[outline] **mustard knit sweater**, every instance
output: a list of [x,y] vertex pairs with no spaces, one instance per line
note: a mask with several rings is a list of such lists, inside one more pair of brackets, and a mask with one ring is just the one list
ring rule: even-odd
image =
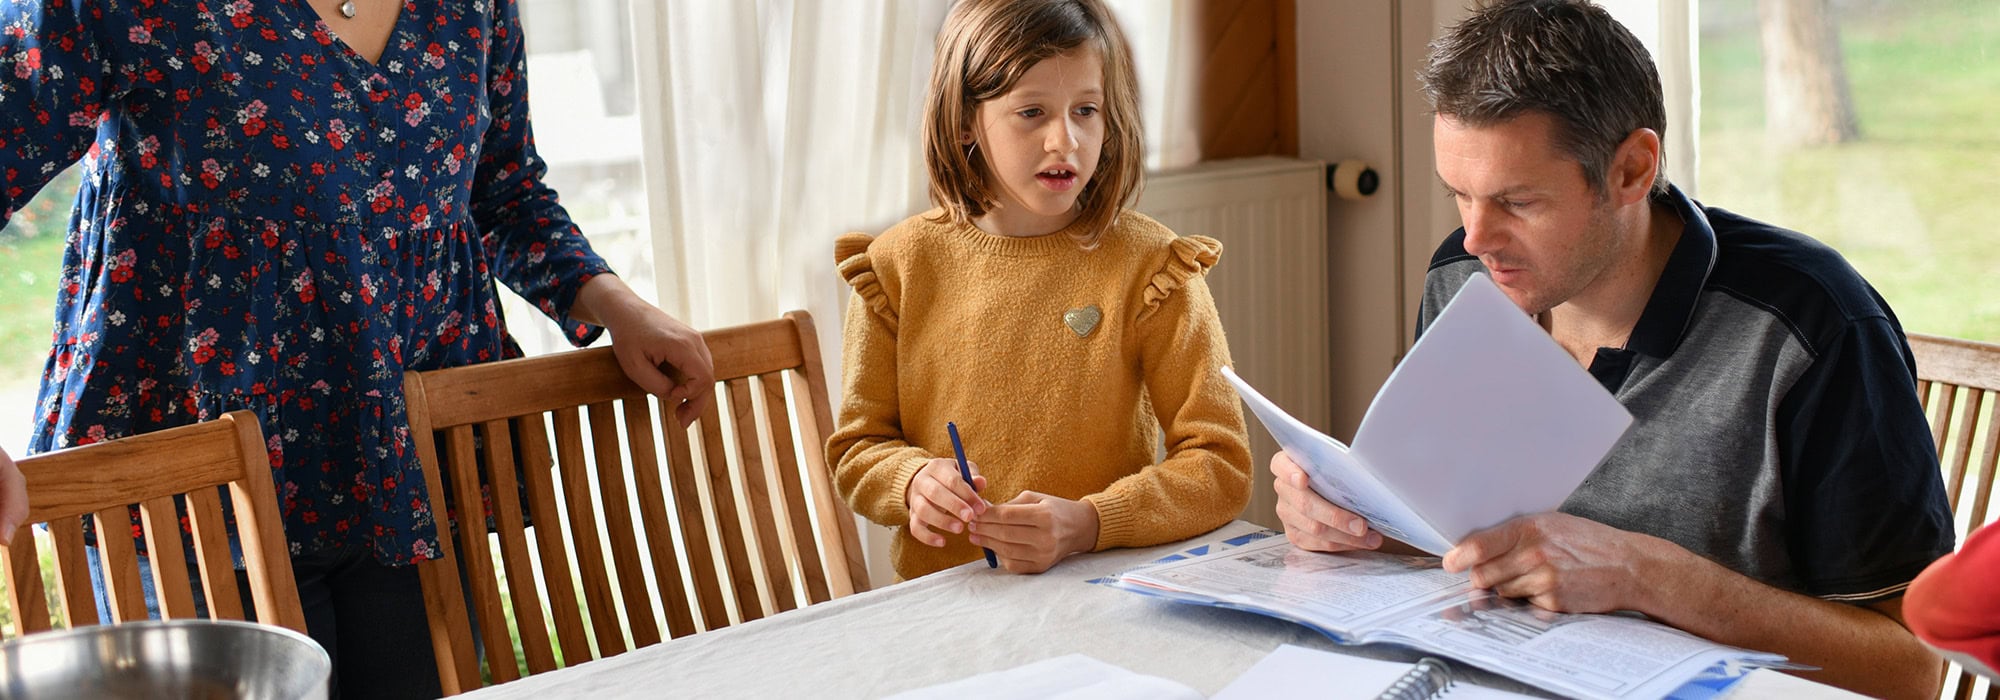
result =
[[[1025,490],[1091,502],[1099,515],[1098,549],[1151,545],[1196,536],[1231,521],[1247,505],[1251,464],[1239,399],[1217,370],[1230,362],[1224,332],[1203,275],[1217,260],[1222,246],[1206,236],[1181,237],[1141,213],[1124,212],[1094,250],[1083,250],[1065,230],[1034,238],[1009,238],[950,223],[936,210],[903,221],[878,237],[849,233],[835,244],[839,271],[854,289],[844,323],[844,395],[827,449],[837,487],[856,513],[897,530],[891,554],[897,574],[910,579],[982,557],[961,533],[937,549],[910,538],[904,488],[926,460],[954,455],[945,424],[956,421],[968,456],[989,480],[983,495],[991,503],[1004,503]],[[1157,457],[1164,429],[1165,459]]]

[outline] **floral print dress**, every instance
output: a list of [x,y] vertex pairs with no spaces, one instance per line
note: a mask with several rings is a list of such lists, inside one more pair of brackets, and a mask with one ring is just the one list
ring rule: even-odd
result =
[[401,374],[520,355],[501,317],[494,279],[502,280],[558,322],[573,343],[588,344],[600,331],[566,316],[578,291],[590,277],[607,271],[546,185],[529,126],[522,37],[515,0],[406,0],[380,61],[371,64],[333,35],[305,0],[0,0],[0,208],[8,218],[66,165],[79,161],[83,177],[72,217],[31,451],[43,451],[187,424],[243,408],[260,414],[293,554],[337,547],[369,547],[382,563],[401,564],[437,556],[437,529],[407,426]]

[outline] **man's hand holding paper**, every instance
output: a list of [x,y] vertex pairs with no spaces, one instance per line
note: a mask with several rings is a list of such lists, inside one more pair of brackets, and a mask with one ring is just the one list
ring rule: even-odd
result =
[[1313,491],[1307,473],[1282,451],[1273,456],[1271,465],[1277,497],[1276,512],[1286,525],[1285,534],[1293,544],[1303,549],[1322,552],[1335,552],[1376,549],[1384,543],[1381,534],[1370,527],[1366,519],[1331,503]]
[[1279,514],[1293,543],[1316,552],[1375,549],[1388,538],[1440,557],[1466,537],[1516,517],[1554,511],[1603,458],[1633,420],[1629,412],[1483,274],[1468,280],[1378,392],[1359,428],[1351,448],[1288,415],[1226,367],[1222,371],[1284,450],[1272,460]]

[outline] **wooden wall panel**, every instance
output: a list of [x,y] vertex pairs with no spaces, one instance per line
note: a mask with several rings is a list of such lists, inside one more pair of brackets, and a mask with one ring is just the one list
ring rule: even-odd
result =
[[1261,155],[1298,155],[1295,0],[1189,0],[1195,3],[1191,48],[1199,58],[1196,83],[1196,122],[1203,161]]

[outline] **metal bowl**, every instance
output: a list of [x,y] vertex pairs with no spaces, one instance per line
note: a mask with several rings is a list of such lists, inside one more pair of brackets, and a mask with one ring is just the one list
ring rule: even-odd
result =
[[325,651],[309,637],[285,628],[235,621],[177,620],[101,625],[27,635],[0,644],[0,697],[23,700],[63,698],[312,699],[327,699],[331,662]]

